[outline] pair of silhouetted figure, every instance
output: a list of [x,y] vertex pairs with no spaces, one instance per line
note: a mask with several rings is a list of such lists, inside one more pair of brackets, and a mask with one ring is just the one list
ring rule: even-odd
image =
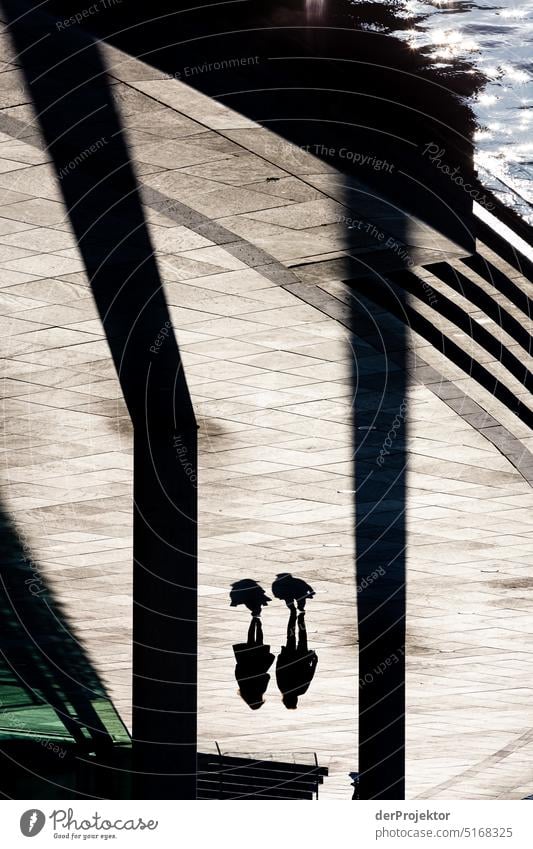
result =
[[[315,594],[313,588],[302,579],[296,578],[289,573],[279,573],[271,586],[274,597],[284,601],[290,607],[296,604],[300,612],[304,610],[307,599],[312,599]],[[266,594],[261,586],[254,579],[242,579],[232,584],[230,596],[232,607],[243,604],[249,609],[253,616],[260,616],[262,607],[267,605],[271,600]]]
[[[306,582],[287,573],[278,575],[272,586],[274,596],[285,601],[290,611],[288,624],[286,645],[282,647],[276,663],[276,679],[285,707],[296,710],[299,697],[306,692],[313,678],[318,661],[316,653],[308,648],[304,607],[307,599],[315,595],[314,591]],[[233,584],[230,594],[231,606],[246,605],[252,614],[252,619],[248,632],[247,642],[233,645],[236,661],[235,673],[241,697],[254,711],[264,705],[264,696],[270,680],[269,670],[275,658],[270,651],[270,646],[263,643],[263,634],[260,616],[262,607],[267,605],[271,600],[255,580],[245,579]]]

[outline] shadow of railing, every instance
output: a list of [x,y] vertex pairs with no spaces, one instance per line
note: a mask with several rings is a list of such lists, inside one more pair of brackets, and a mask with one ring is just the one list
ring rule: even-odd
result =
[[[478,307],[507,333],[528,353],[533,352],[533,337],[518,319],[510,314],[508,310],[481,287],[456,268],[446,263],[428,264],[425,268],[453,289]],[[490,270],[490,264],[482,258],[478,253],[471,257],[463,259],[463,263],[482,276],[481,271],[487,275],[489,284],[493,286],[518,307],[523,309],[527,318],[533,314],[533,303],[522,290],[500,271],[496,277],[494,267]]]
[[[405,272],[400,275],[401,285],[395,283],[395,275],[389,275],[386,280],[374,280],[370,278],[354,281],[353,285],[356,293],[363,294],[380,307],[388,311],[427,340],[452,362],[464,371],[466,376],[471,377],[519,418],[529,427],[533,427],[533,414],[527,405],[507,386],[487,368],[452,338],[441,330],[436,323],[418,312],[416,298],[410,299],[404,290],[419,291],[408,279],[410,272]],[[462,328],[468,337],[482,345],[495,356],[501,354],[499,342],[486,331],[472,323],[454,304],[453,315],[456,326]],[[513,373],[518,380],[531,382],[530,374],[511,352],[506,350],[500,361]],[[435,299],[433,307],[436,312],[446,316],[445,299],[439,294]],[[456,320],[461,313],[460,323]]]

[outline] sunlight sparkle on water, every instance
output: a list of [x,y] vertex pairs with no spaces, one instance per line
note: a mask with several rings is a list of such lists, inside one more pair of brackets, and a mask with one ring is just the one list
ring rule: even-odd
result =
[[500,68],[494,65],[484,66],[486,65],[481,65],[483,72],[487,77],[492,78],[497,78],[501,76],[502,72]]
[[491,105],[497,102],[498,98],[496,95],[487,93],[482,93],[477,97],[477,102],[483,105]]
[[479,49],[476,41],[458,30],[453,30],[435,29],[430,34],[431,41],[438,49],[434,51],[434,55],[441,56],[454,56],[459,55],[464,51],[474,51]]
[[526,72],[509,64],[504,64],[506,65],[502,65],[502,69],[509,78],[517,82],[523,82],[525,83],[530,81],[530,75]]
[[522,8],[513,7],[515,8],[503,9],[498,11],[498,15],[505,18],[512,19],[521,19],[525,17],[528,11]]

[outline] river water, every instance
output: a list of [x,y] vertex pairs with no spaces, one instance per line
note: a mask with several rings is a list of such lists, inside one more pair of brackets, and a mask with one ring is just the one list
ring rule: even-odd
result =
[[[350,0],[355,11],[364,8],[366,22],[375,10],[375,23],[366,25],[406,40],[412,48],[430,58],[435,68],[453,75],[474,74],[483,81],[481,88],[469,102],[476,118],[476,164],[481,181],[532,225],[533,217],[533,0],[401,0]],[[316,21],[324,16],[329,0],[306,0],[308,16]],[[384,25],[381,11],[384,6],[391,14]]]

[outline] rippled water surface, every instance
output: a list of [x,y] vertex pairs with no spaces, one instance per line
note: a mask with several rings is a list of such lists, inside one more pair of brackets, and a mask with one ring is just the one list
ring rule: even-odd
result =
[[513,206],[533,224],[533,0],[496,2],[465,2],[461,0],[434,0],[430,3],[408,0],[400,4],[401,15],[424,15],[422,22],[403,34],[412,46],[430,54],[436,63],[453,64],[459,59],[467,59],[486,79],[485,85],[472,104],[479,124],[475,137],[477,149],[476,159],[481,178],[507,203]]
[[[483,77],[484,83],[470,104],[477,118],[476,147],[476,162],[480,179],[533,225],[533,0],[487,0],[475,2],[471,0],[373,0],[351,0],[353,10],[365,10],[366,26],[378,30],[385,31],[407,40],[412,48],[431,58],[434,67],[456,75],[472,73]],[[322,13],[333,0],[306,0],[308,12],[320,5]],[[386,8],[392,15],[392,27],[390,16],[385,27],[381,13]],[[374,9],[375,23],[370,23]]]

